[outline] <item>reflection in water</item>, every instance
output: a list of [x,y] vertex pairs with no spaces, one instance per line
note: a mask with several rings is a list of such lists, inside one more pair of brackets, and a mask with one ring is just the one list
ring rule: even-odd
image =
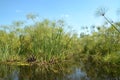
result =
[[85,73],[80,70],[81,69],[76,69],[66,66],[66,68],[62,68],[61,66],[62,69],[61,70],[59,65],[59,68],[58,65],[54,67],[54,66],[49,67],[51,68],[39,67],[35,65],[33,66],[14,66],[4,65],[0,65],[0,73],[1,71],[0,76],[0,80],[79,80],[86,77]]
[[38,65],[28,66],[16,66],[4,65],[0,65],[0,80],[119,80],[120,78],[120,67],[116,65],[97,64],[96,62],[89,62],[89,64],[87,60],[87,62],[82,63],[82,66],[73,64],[71,64],[75,66],[73,66],[66,64],[67,65],[62,65],[58,64],[41,67],[37,66]]
[[100,61],[93,61],[95,60],[91,61],[87,60],[88,61],[83,61],[82,64],[83,62],[82,67],[79,68],[87,74],[87,78],[88,76],[90,80],[120,80],[120,65],[118,64],[119,65],[109,63],[105,63]]
[[68,77],[68,80],[89,80],[86,75],[86,73],[82,72],[81,69],[76,68],[74,72],[70,75],[66,76]]

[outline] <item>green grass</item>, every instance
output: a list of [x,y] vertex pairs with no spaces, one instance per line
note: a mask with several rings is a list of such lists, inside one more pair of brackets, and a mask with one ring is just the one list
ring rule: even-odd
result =
[[118,52],[114,53],[108,54],[103,58],[105,62],[108,62],[116,64],[114,63],[119,64],[120,64],[120,53],[116,53]]
[[13,61],[23,62],[27,61],[28,57],[29,59],[32,54],[39,62],[48,62],[52,60],[64,61],[66,59],[74,60],[75,57],[76,59],[75,60],[79,60],[83,54],[87,58],[86,56],[89,55],[94,56],[93,58],[97,61],[101,60],[100,59],[105,61],[106,62],[119,63],[120,61],[120,57],[118,51],[120,51],[120,43],[119,45],[120,40],[119,37],[120,37],[119,33],[118,33],[112,29],[112,26],[108,27],[110,28],[105,28],[105,26],[101,26],[98,31],[94,32],[90,34],[83,34],[80,37],[74,33],[68,32],[67,33],[64,29],[67,25],[63,24],[65,23],[61,21],[56,21],[42,20],[44,21],[34,23],[34,25],[25,25],[25,28],[21,28],[17,26],[13,29],[11,31],[10,28],[12,26],[8,26],[9,28],[9,29],[5,30],[0,30],[0,61],[8,61],[15,62]]

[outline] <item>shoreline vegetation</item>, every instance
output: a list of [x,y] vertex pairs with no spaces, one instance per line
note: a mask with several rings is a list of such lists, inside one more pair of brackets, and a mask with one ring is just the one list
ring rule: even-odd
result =
[[[40,21],[34,21],[34,15],[29,15],[28,18],[32,19],[34,23],[35,24],[29,25],[24,24],[24,22],[20,21],[15,22],[11,25],[1,26],[0,33],[0,63],[4,64],[15,65],[28,65],[28,66],[33,64],[44,65],[50,65],[54,64],[63,63],[66,61],[72,60],[77,61],[88,61],[90,62],[95,61],[99,64],[103,63],[116,65],[120,65],[120,36],[119,32],[120,22],[117,22],[110,26],[103,25],[99,26],[83,27],[84,32],[79,35],[70,31],[67,32],[63,29],[69,25],[65,24],[63,20],[53,21],[51,21],[47,19]],[[117,30],[114,29],[115,26]]]

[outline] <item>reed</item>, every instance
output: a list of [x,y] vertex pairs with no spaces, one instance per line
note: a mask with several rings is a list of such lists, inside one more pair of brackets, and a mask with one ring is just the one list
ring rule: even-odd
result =
[[[120,40],[119,38],[120,36],[111,26],[108,28],[104,26],[104,25],[98,28],[99,27],[94,27],[96,31],[95,31],[90,34],[83,34],[80,37],[74,33],[64,31],[64,27],[68,26],[61,20],[57,21],[50,21],[46,19],[47,20],[39,21],[41,22],[36,22],[32,25],[25,25],[25,27],[23,28],[19,28],[17,27],[11,30],[0,30],[0,61],[12,61],[17,60],[22,62],[29,61],[27,62],[32,62],[34,61],[44,63],[49,62],[53,63],[57,61],[55,60],[62,61],[63,61],[67,59],[74,60],[81,60],[79,59],[73,59],[76,58],[81,58],[82,55],[89,55],[96,56],[93,58],[97,59],[98,58],[102,59],[106,61],[111,60],[107,57],[113,57],[109,55],[112,55],[111,52],[115,53],[119,51],[120,49],[120,43],[119,45]],[[116,60],[112,61],[114,62],[119,61],[118,58],[120,57],[115,57]],[[87,29],[89,28],[84,28]],[[84,30],[87,31],[89,30]]]

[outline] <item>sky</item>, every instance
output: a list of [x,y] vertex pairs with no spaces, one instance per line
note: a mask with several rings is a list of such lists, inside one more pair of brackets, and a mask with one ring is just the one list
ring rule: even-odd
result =
[[68,24],[74,27],[72,28],[75,29],[77,31],[79,31],[80,30],[82,26],[88,26],[88,27],[92,25],[99,25],[103,23],[104,21],[103,19],[95,16],[95,13],[98,8],[103,7],[107,8],[108,9],[107,16],[114,21],[115,20],[119,20],[120,17],[117,14],[116,16],[116,11],[120,9],[120,0],[0,0],[0,25],[2,25],[11,24],[13,21],[26,20],[26,15],[30,13],[36,14],[39,15],[40,18],[44,19],[46,18],[52,20],[64,19],[66,22]]

